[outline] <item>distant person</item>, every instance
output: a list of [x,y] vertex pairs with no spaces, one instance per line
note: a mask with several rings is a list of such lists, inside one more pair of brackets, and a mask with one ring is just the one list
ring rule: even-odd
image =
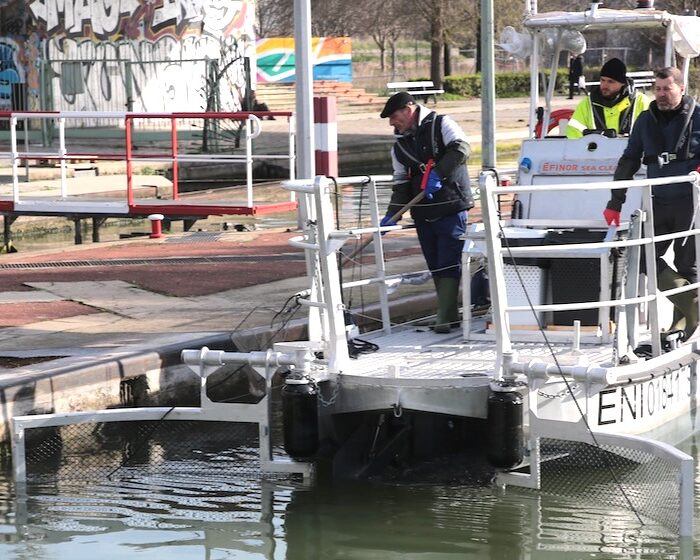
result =
[[[262,112],[269,112],[270,110],[267,104],[263,102],[258,101],[255,90],[250,91],[250,104],[248,104],[246,96],[242,96],[242,100],[241,105],[243,111]],[[266,117],[269,120],[275,120],[275,116],[270,115]],[[253,109],[249,109],[250,106]]]
[[[438,298],[437,318],[434,328],[435,332],[446,333],[459,322],[459,288],[462,252],[464,241],[461,237],[465,232],[467,221],[467,210],[473,207],[467,164],[471,151],[466,135],[453,119],[445,115],[440,115],[417,103],[408,92],[399,92],[390,97],[381,113],[381,118],[387,118],[398,136],[391,152],[394,183],[392,194],[385,217],[381,221],[381,226],[395,225],[391,218],[420,193],[423,184],[425,198],[410,208],[423,254],[434,281]],[[432,169],[428,165],[430,161],[434,162]]]
[[[684,74],[676,67],[667,67],[656,72],[654,89],[655,99],[637,121],[614,174],[614,180],[631,180],[644,162],[648,178],[669,177],[688,174],[700,167],[700,108],[692,97],[685,94]],[[652,186],[653,222],[655,236],[685,231],[697,227],[691,182]],[[695,240],[691,237],[660,241],[655,246],[658,287],[663,290],[682,287],[698,281],[695,260]],[[670,331],[682,330],[686,340],[694,334],[698,323],[698,311],[697,290],[692,290],[669,296],[674,306],[674,318]],[[608,225],[619,225],[621,208],[626,199],[626,189],[614,189],[603,214]],[[661,258],[673,243],[673,268]]]
[[642,112],[648,108],[651,99],[641,92],[636,92],[631,81],[626,77],[627,67],[619,58],[612,58],[603,65],[600,72],[600,85],[592,87],[590,93],[577,106],[569,121],[566,133],[567,138],[574,139],[579,138],[590,132],[597,132],[610,137],[630,134],[636,120]]
[[583,76],[583,60],[581,55],[570,54],[568,78],[569,80],[569,92],[568,99],[573,99],[575,89],[577,95],[581,93],[580,81]]

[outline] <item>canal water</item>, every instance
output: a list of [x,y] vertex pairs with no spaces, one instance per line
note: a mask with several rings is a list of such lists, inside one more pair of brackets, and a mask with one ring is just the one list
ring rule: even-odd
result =
[[[81,480],[81,468],[100,454],[90,452],[80,457],[56,462],[54,476],[36,476],[25,492],[17,492],[8,472],[0,475],[0,559],[201,559],[372,560],[553,559],[690,559],[700,554],[700,547],[686,538],[682,543],[666,529],[646,518],[642,526],[632,511],[590,500],[584,495],[568,499],[515,488],[501,489],[486,483],[446,482],[426,484],[326,481],[307,486],[299,479],[262,480],[255,472],[256,448],[243,446],[235,449],[205,450],[207,461],[175,460],[173,451],[154,459],[153,448],[148,452],[158,469],[124,468],[100,479]],[[696,436],[685,441],[680,448],[698,458]],[[655,488],[644,486],[635,489],[654,499]],[[696,528],[700,523],[699,499],[696,494]],[[105,461],[114,461],[120,455],[107,455]]]

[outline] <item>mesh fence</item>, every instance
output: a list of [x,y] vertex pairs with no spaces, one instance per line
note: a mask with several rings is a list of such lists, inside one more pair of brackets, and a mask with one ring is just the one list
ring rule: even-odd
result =
[[612,445],[594,445],[572,441],[542,438],[540,442],[541,466],[541,488],[544,493],[564,496],[625,509],[633,509],[639,516],[649,518],[675,532],[680,528],[681,499],[679,482],[680,470],[674,463],[642,450]]
[[254,423],[170,420],[166,421],[143,421],[88,423],[48,428],[32,428],[26,430],[26,460],[27,478],[29,482],[56,478],[61,481],[78,480],[99,480],[156,474],[160,475],[176,473],[180,476],[210,476],[217,473],[240,478],[256,478],[262,476],[258,445],[258,425]]

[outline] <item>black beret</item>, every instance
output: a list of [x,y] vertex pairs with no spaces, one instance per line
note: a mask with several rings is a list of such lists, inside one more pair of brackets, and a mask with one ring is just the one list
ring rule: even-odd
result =
[[380,115],[381,118],[385,118],[390,116],[396,111],[405,107],[410,104],[415,104],[415,98],[407,92],[398,92],[391,96],[387,101]]

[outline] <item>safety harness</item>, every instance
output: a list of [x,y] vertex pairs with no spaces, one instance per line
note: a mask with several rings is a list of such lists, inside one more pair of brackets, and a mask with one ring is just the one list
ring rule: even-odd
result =
[[[397,158],[408,170],[410,178],[417,174],[422,177],[426,169],[427,163],[421,161],[418,157],[419,148],[417,144],[419,139],[417,130],[415,138],[415,149],[416,153],[411,153],[406,145],[407,143],[406,138],[400,138],[395,144],[398,149],[408,161],[403,161],[399,154],[396,154]],[[424,120],[422,124],[427,120],[433,118],[430,123],[431,151],[431,159],[437,160],[440,153],[441,137],[441,129],[442,115],[438,115],[432,111]]]
[[653,155],[645,155],[642,161],[646,165],[655,163],[660,167],[674,161],[683,161],[695,158],[698,155],[690,152],[690,139],[692,132],[692,120],[696,104],[694,99],[690,98],[687,112],[681,133],[672,152],[663,151],[662,135],[658,134],[654,136],[656,142],[657,154]]

